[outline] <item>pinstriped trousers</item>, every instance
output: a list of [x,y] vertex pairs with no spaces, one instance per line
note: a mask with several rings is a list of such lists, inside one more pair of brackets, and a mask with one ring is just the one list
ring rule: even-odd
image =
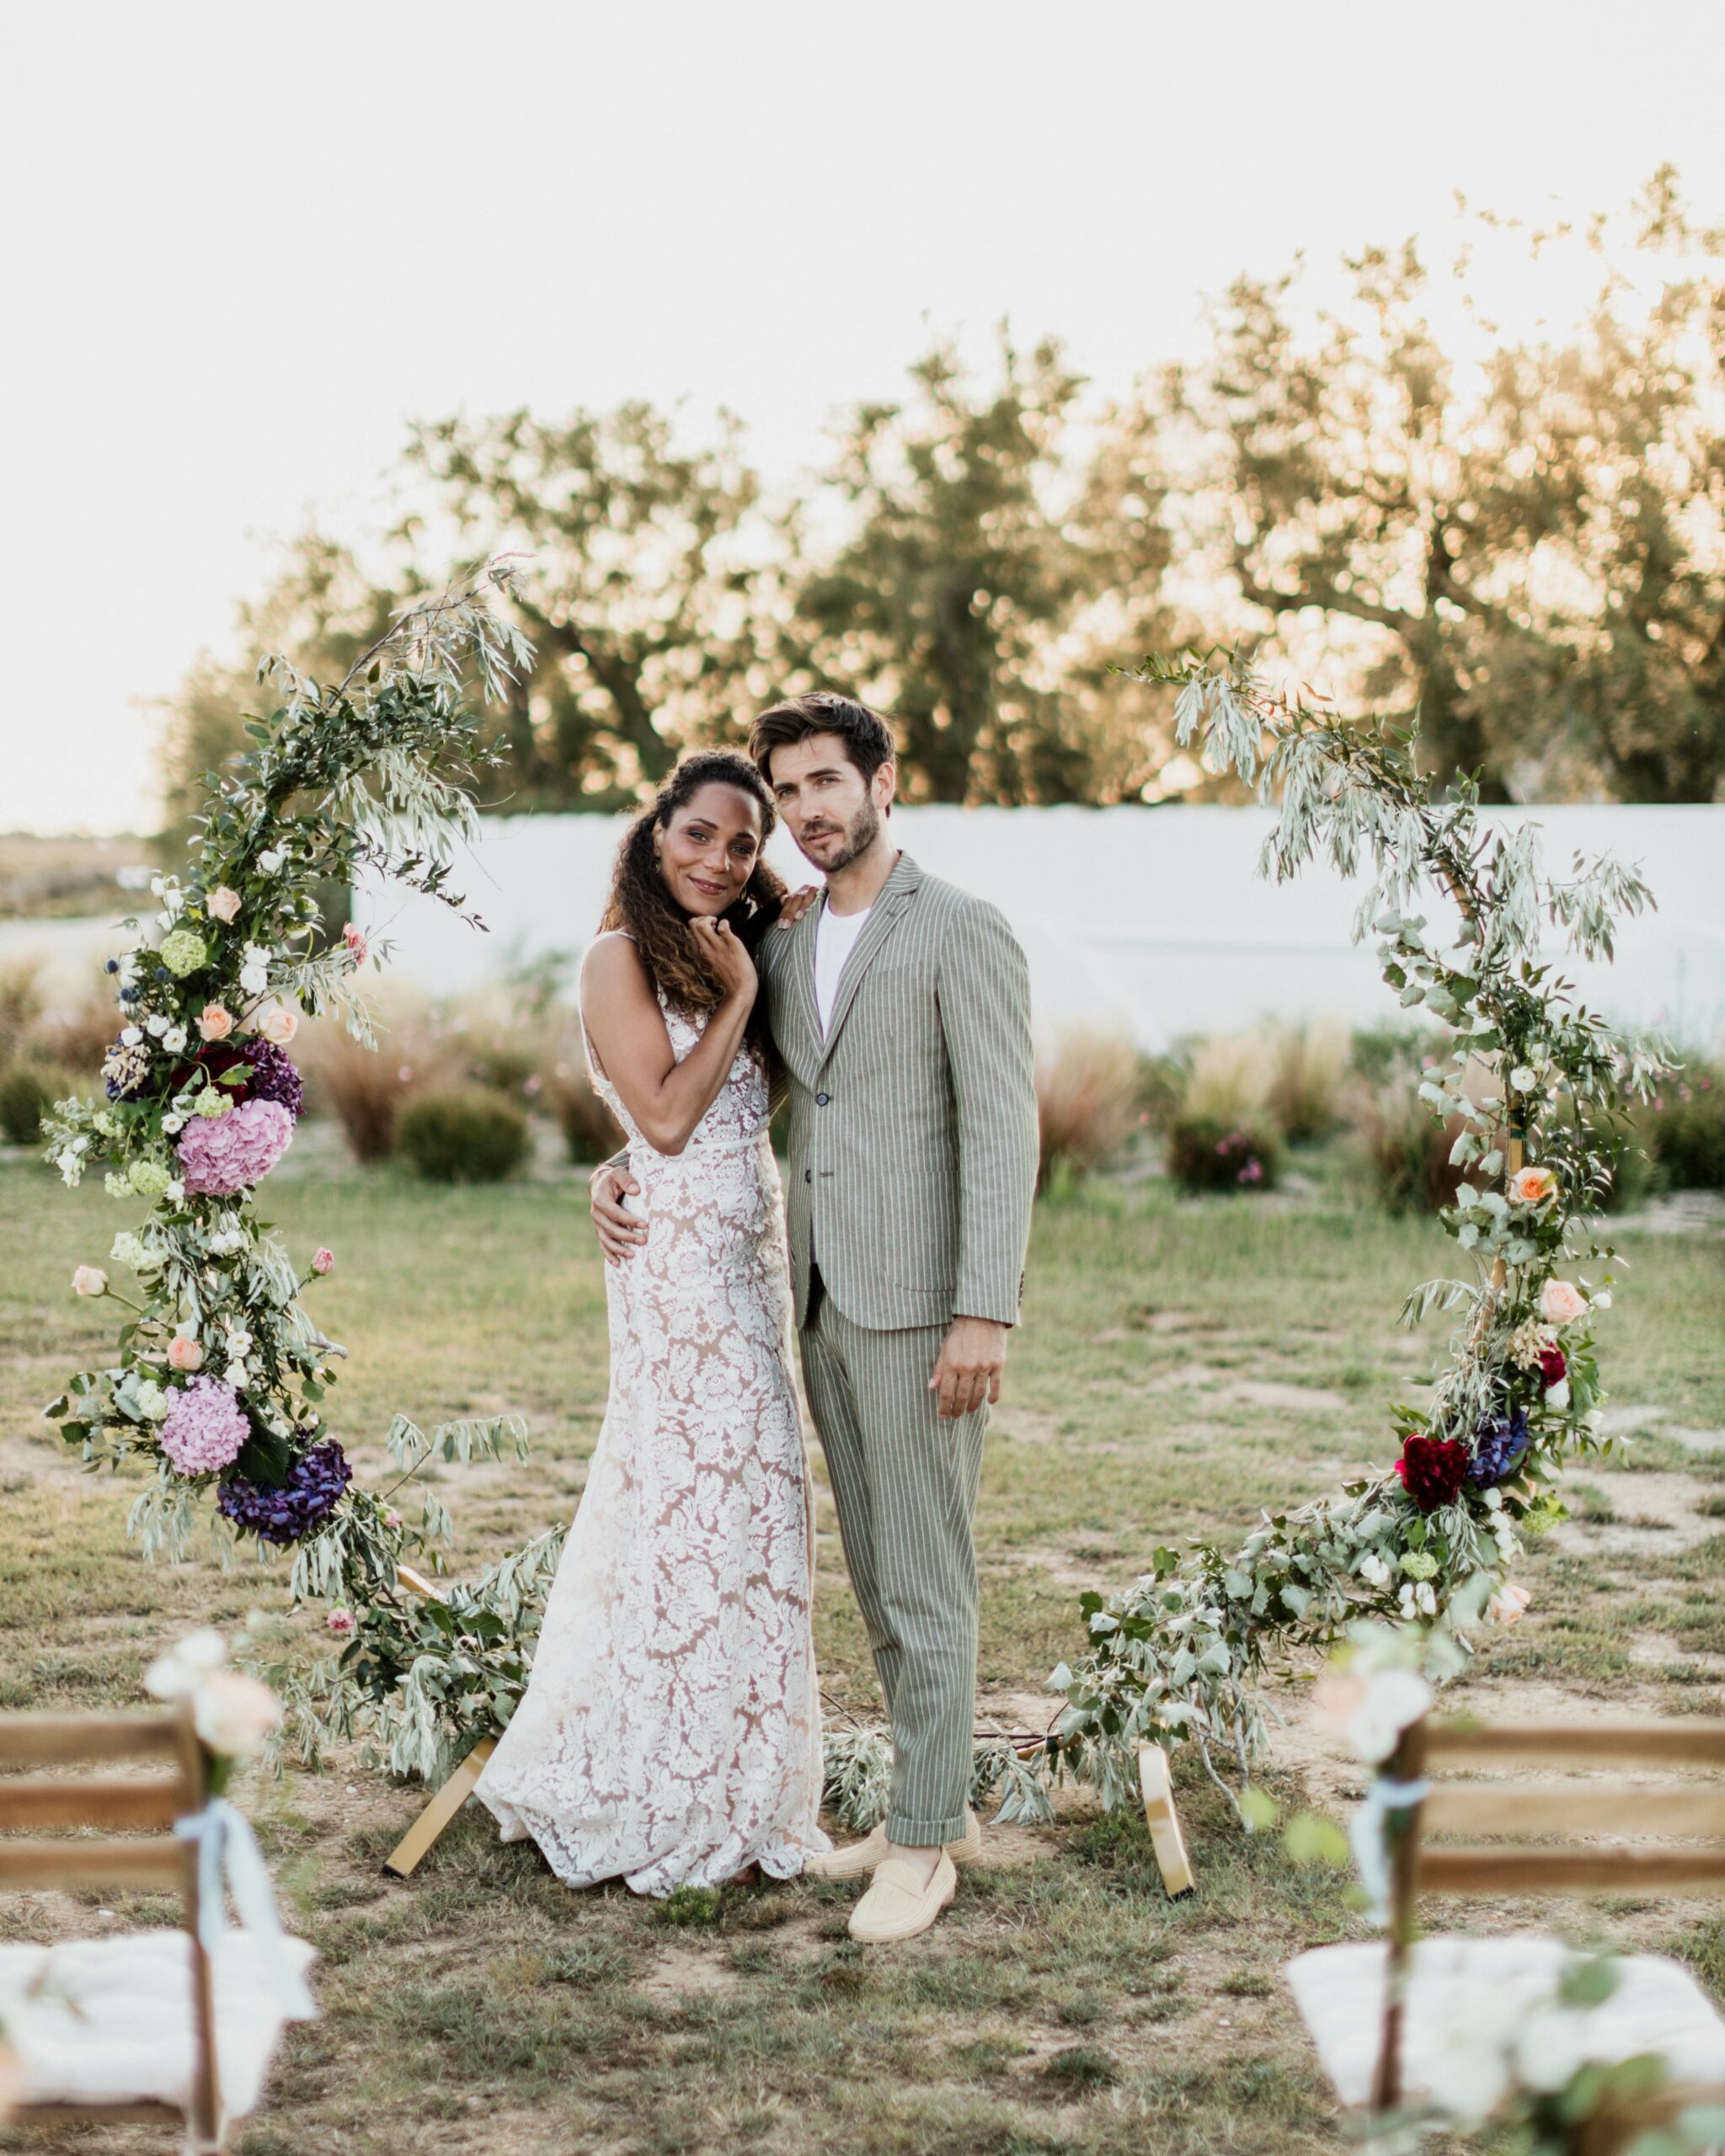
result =
[[800,1336],[805,1384],[833,1489],[846,1566],[867,1627],[891,1724],[895,1758],[887,1834],[906,1847],[933,1847],[961,1833],[972,1771],[979,1598],[972,1529],[989,1412],[985,1406],[956,1421],[942,1422],[929,1384],[947,1327],[875,1331],[857,1326],[821,1291]]

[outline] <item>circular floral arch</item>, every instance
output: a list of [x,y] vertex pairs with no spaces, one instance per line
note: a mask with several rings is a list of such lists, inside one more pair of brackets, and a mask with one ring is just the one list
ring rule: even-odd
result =
[[[275,1672],[307,1754],[330,1735],[366,1735],[398,1772],[435,1777],[475,1738],[506,1724],[524,1687],[560,1529],[439,1598],[403,1582],[447,1535],[448,1521],[428,1491],[411,1525],[395,1501],[421,1465],[524,1444],[518,1417],[451,1422],[427,1433],[398,1415],[386,1437],[398,1475],[378,1491],[355,1481],[326,1409],[343,1350],[320,1331],[301,1299],[331,1262],[321,1251],[300,1267],[254,1214],[255,1190],[289,1145],[302,1102],[290,1049],[301,1016],[333,1013],[371,1042],[355,975],[370,954],[360,930],[324,935],[314,888],[388,875],[465,911],[450,885],[451,842],[474,824],[468,775],[485,761],[468,687],[493,696],[528,653],[493,600],[510,584],[506,565],[405,615],[336,686],[321,687],[277,659],[259,672],[281,691],[237,772],[206,775],[208,803],[184,878],[157,878],[158,912],[113,969],[120,1011],[102,1101],[62,1101],[47,1126],[48,1154],[68,1184],[101,1167],[109,1192],[151,1208],[109,1253],[136,1280],[136,1299],[86,1264],[73,1284],[128,1306],[113,1364],[79,1373],[47,1411],[93,1468],[142,1457],[154,1470],[127,1524],[148,1556],[182,1552],[205,1500],[231,1536],[293,1553],[290,1595],[339,1605],[339,1652],[312,1670]],[[1490,830],[1466,782],[1442,792],[1416,766],[1411,735],[1348,722],[1276,692],[1241,654],[1220,649],[1146,663],[1135,678],[1177,691],[1177,737],[1214,771],[1234,771],[1279,809],[1260,867],[1282,880],[1318,856],[1367,885],[1355,924],[1404,1009],[1423,1008],[1450,1030],[1450,1059],[1420,1088],[1435,1118],[1461,1120],[1453,1158],[1466,1172],[1444,1223],[1458,1248],[1458,1273],[1413,1289],[1403,1320],[1448,1314],[1455,1330],[1424,1408],[1393,1407],[1394,1464],[1335,1497],[1262,1519],[1238,1542],[1159,1550],[1130,1586],[1082,1598],[1085,1649],[1049,1679],[1065,1703],[1046,1738],[980,1745],[975,1789],[1001,1796],[1003,1817],[1047,1817],[1051,1781],[1072,1773],[1115,1803],[1131,1800],[1140,1746],[1195,1742],[1213,1773],[1219,1750],[1247,1780],[1263,1736],[1256,1689],[1275,1660],[1373,1614],[1418,1621],[1516,1606],[1508,1577],[1525,1539],[1561,1513],[1550,1485],[1567,1458],[1601,1447],[1594,1320],[1610,1299],[1592,1226],[1621,1147],[1621,1113],[1665,1065],[1658,1052],[1621,1038],[1540,958],[1547,926],[1586,957],[1610,956],[1614,924],[1651,902],[1641,878],[1606,857],[1550,873],[1534,825]],[[884,1808],[885,1738],[873,1732],[828,1737],[830,1793],[858,1825]]]

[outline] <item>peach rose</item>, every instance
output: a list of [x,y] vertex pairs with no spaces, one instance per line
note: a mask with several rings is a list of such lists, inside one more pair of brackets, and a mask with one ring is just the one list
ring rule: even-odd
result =
[[1536,1205],[1544,1203],[1555,1195],[1557,1187],[1557,1177],[1551,1170],[1542,1166],[1529,1166],[1522,1168],[1509,1180],[1507,1193],[1513,1201]]
[[206,910],[209,915],[225,923],[232,923],[239,910],[241,901],[239,894],[229,887],[222,885],[209,894],[206,901]]
[[176,1333],[168,1344],[167,1357],[169,1366],[177,1371],[193,1372],[200,1368],[204,1359],[203,1349],[197,1337],[191,1334]]
[[299,1021],[298,1014],[290,1008],[278,1006],[271,1009],[254,1028],[264,1038],[278,1046],[285,1046],[291,1042],[297,1030]]
[[281,1719],[281,1710],[273,1694],[260,1681],[232,1670],[220,1670],[207,1677],[193,1697],[194,1720],[197,1735],[209,1749],[222,1758],[243,1758],[257,1751]]
[[99,1297],[106,1293],[108,1283],[106,1274],[99,1268],[87,1265],[80,1265],[75,1270],[72,1278],[73,1291],[81,1297]]
[[1487,1606],[1487,1616],[1490,1621],[1507,1625],[1519,1621],[1530,1602],[1530,1591],[1517,1584],[1507,1582],[1493,1594]]
[[233,1017],[224,1006],[213,1002],[206,1005],[197,1020],[198,1031],[204,1040],[214,1042],[225,1038],[232,1033],[235,1022]]
[[1546,1282],[1541,1294],[1541,1315],[1549,1324],[1562,1326],[1581,1317],[1588,1307],[1586,1298],[1571,1283],[1553,1278]]

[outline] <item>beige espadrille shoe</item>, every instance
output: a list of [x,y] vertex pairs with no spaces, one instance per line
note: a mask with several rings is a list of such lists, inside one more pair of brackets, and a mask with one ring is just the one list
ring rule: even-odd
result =
[[848,1927],[851,1937],[864,1944],[886,1944],[913,1938],[931,1928],[955,1897],[958,1875],[952,1860],[943,1849],[932,1876],[925,1884],[910,1860],[889,1857],[877,1868],[869,1887],[852,1911]]
[[[884,1823],[874,1828],[862,1841],[810,1859],[804,1867],[806,1876],[832,1880],[859,1878],[873,1872],[886,1858],[889,1847]],[[957,1865],[977,1862],[981,1854],[981,1823],[974,1810],[966,1806],[964,1830],[960,1836],[945,1844],[946,1853]]]

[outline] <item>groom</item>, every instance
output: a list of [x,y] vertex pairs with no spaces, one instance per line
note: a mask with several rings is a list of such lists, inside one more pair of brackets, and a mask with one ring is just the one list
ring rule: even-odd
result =
[[[865,1619],[890,1720],[895,1755],[890,1807],[883,1828],[811,1867],[830,1877],[873,1876],[850,1921],[852,1935],[870,1943],[908,1938],[928,1929],[954,1896],[958,1862],[979,1854],[980,1827],[967,1802],[972,1763],[978,1614],[973,1522],[989,1406],[999,1400],[1008,1331],[1017,1321],[1039,1150],[1026,959],[995,907],[925,873],[893,844],[888,825],[896,778],[895,741],[884,719],[860,702],[824,691],[776,705],[755,722],[750,749],[798,847],[827,878],[824,901],[757,951],[773,1040],[790,1080],[788,1237],[806,1389],[829,1470],[849,1573]],[[626,1257],[643,1230],[617,1201],[631,1180],[610,1169],[594,1179],[594,1217],[608,1256]]]

